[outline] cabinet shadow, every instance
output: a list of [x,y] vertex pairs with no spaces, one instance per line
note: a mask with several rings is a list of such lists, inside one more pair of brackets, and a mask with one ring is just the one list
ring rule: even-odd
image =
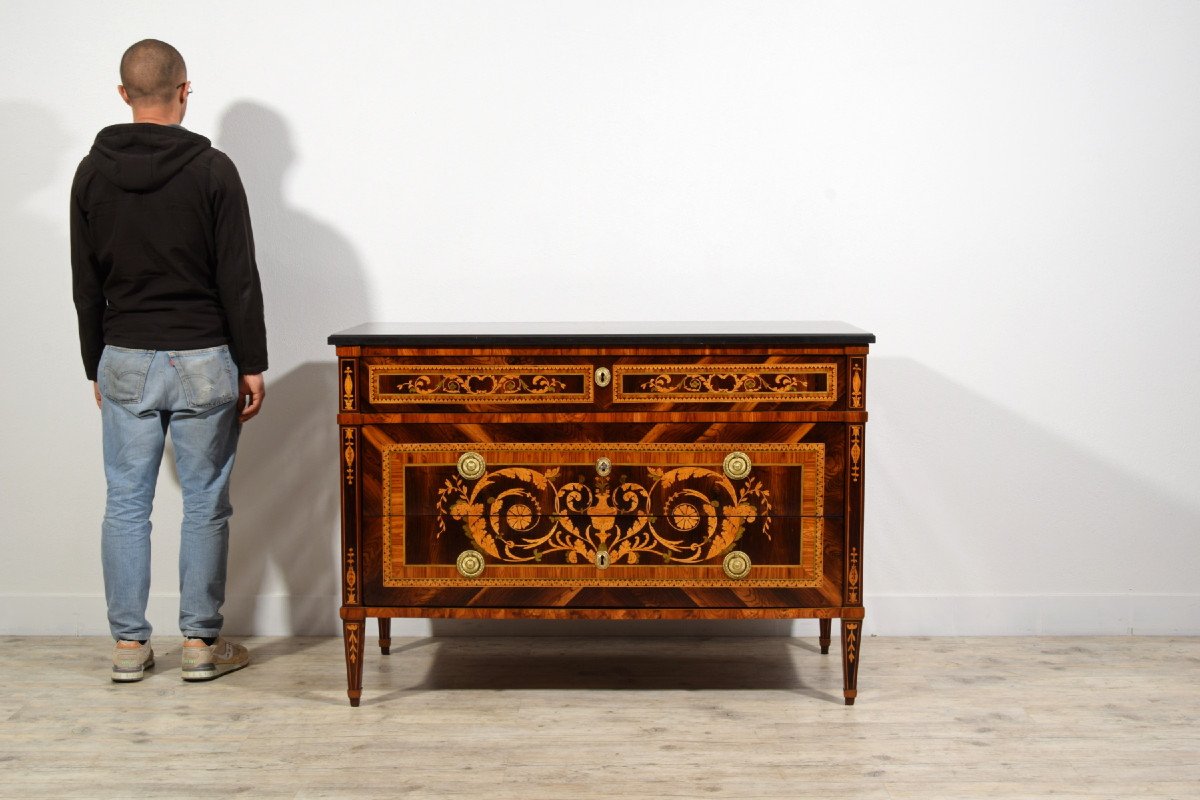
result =
[[[587,637],[451,638],[432,640],[436,643],[423,657],[424,676],[408,690],[574,690],[637,691],[770,690],[796,692],[841,703],[841,661],[836,651],[824,656],[792,647],[787,640],[779,637]],[[368,651],[368,669],[373,658],[392,658]],[[377,675],[368,676],[366,692]],[[829,691],[817,690],[812,684],[818,684]]]

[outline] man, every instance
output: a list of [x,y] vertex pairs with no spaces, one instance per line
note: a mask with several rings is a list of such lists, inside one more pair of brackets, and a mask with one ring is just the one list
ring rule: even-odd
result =
[[133,122],[103,128],[75,174],[71,197],[71,242],[74,294],[84,366],[101,413],[107,493],[101,549],[109,623],[114,639],[112,680],[137,682],[154,662],[146,611],[150,582],[150,511],[167,433],[172,439],[183,497],[180,557],[180,627],[183,634],[182,679],[209,680],[249,664],[247,649],[220,637],[228,551],[229,481],[241,424],[255,416],[262,406],[267,358],[263,303],[245,194],[234,164],[204,137],[181,128],[192,89],[181,54],[171,45],[149,38],[130,47],[121,58],[119,95],[132,110]]

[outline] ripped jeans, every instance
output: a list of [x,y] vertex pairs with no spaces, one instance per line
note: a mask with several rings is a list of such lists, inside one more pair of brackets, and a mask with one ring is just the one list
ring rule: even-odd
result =
[[146,640],[152,630],[146,616],[151,574],[150,514],[167,433],[171,436],[184,501],[179,560],[180,601],[179,626],[186,637],[216,637],[224,622],[219,610],[224,601],[230,515],[229,486],[240,427],[238,420],[238,374],[227,346],[197,350],[169,351],[138,350],[106,346],[99,365],[98,382],[102,397],[103,454],[108,496],[102,528],[101,550],[109,624],[115,639]]

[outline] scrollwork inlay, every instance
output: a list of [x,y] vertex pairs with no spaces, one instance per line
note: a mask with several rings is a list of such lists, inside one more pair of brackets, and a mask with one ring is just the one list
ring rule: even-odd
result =
[[429,365],[374,365],[369,367],[370,379],[370,402],[383,404],[398,403],[462,402],[466,400],[484,400],[508,403],[561,401],[591,402],[593,379],[590,365],[480,365],[476,367]]
[[664,563],[700,563],[725,553],[742,535],[747,525],[756,524],[756,531],[770,539],[770,492],[752,476],[738,488],[720,472],[695,466],[670,469],[648,468],[651,485],[599,477],[589,483],[575,479],[560,483],[559,468],[540,470],[524,467],[509,467],[490,471],[472,485],[455,476],[446,479],[437,496],[437,537],[446,534],[451,522],[457,522],[477,548],[503,563],[541,562],[548,554],[563,553],[567,564],[596,563],[599,553],[607,553],[606,564],[637,564],[656,557]]
[[744,364],[616,365],[614,369],[616,380],[615,402],[627,402],[666,399],[684,399],[695,402],[726,402],[740,400],[834,401],[837,397],[837,364]]

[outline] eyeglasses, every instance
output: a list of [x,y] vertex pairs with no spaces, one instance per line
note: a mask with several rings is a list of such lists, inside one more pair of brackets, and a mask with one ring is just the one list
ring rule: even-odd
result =
[[[175,87],[176,90],[185,86],[185,85],[189,85],[190,81],[185,81]],[[189,86],[187,94],[190,95],[194,92]]]

